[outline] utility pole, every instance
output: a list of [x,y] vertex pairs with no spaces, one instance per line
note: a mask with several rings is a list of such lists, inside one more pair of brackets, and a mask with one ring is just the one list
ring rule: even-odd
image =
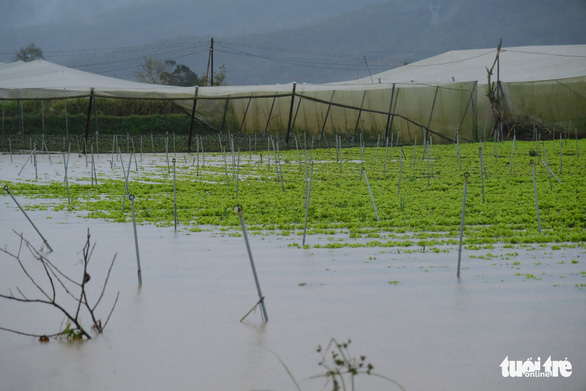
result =
[[[208,64],[206,72],[206,83],[207,85],[207,81],[210,80],[210,85],[213,86],[214,84],[214,72],[213,67],[214,69],[213,62],[213,52],[214,40],[212,36],[211,40],[210,47],[209,51]],[[211,67],[211,76],[208,80],[208,76],[210,70]]]

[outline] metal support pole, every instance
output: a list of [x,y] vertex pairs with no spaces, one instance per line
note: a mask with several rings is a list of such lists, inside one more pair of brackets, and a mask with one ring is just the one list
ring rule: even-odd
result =
[[485,188],[484,181],[485,177],[484,172],[484,163],[483,156],[482,147],[479,147],[479,151],[481,168],[482,190],[482,194],[483,204],[485,203]]
[[[385,158],[383,170],[383,175],[385,175],[386,171],[387,164],[388,152],[389,139],[390,138],[386,137],[385,144]],[[392,140],[391,142],[391,150],[392,148]]]
[[535,175],[534,164],[533,160],[530,161],[531,166],[533,182],[535,199],[537,215],[538,225],[540,235],[542,233],[541,229],[540,216],[538,202],[537,190],[536,185]]
[[431,154],[431,176],[433,179],[433,137],[431,136],[429,136],[429,150]]
[[514,134],[513,142],[512,147],[511,155],[510,170],[511,175],[513,171],[513,163],[514,153],[516,141],[516,134]]
[[63,155],[64,171],[65,172],[64,177],[66,185],[67,195],[68,201],[68,205],[70,205],[71,204],[70,199],[69,187],[68,182],[68,175],[67,173],[68,167],[69,153],[66,160],[65,153],[65,151],[63,151]]
[[129,190],[128,185],[130,171],[132,158],[132,154],[130,154],[128,166],[128,168],[125,172],[124,165],[120,151],[121,150],[118,150],[119,156],[120,154],[121,165],[125,179],[125,186],[122,204],[122,213],[124,210],[125,201],[126,197],[126,194],[129,194]]
[[137,235],[136,222],[135,216],[134,195],[130,194],[129,197],[130,202],[131,200],[131,205],[133,224],[134,236],[137,261],[137,267],[138,281],[140,287],[142,284],[141,268],[139,250],[138,239]]
[[268,320],[268,316],[266,310],[264,302],[264,297],[262,294],[261,289],[255,267],[254,262],[249,243],[242,211],[240,205],[236,205],[235,209],[239,217],[246,246],[256,286],[261,307],[263,317],[265,322],[269,321]]
[[369,191],[370,197],[372,202],[376,217],[378,222],[380,222],[379,216],[377,210],[373,196],[369,183],[366,172],[367,171],[363,169],[366,182]]
[[466,203],[467,187],[469,174],[467,171],[464,175],[465,181],[464,186],[463,201],[461,217],[460,235],[459,240],[458,264],[457,269],[457,276],[459,279],[460,275],[460,271],[461,257],[463,241],[463,234],[465,215],[465,207]]
[[544,164],[548,170],[554,177],[558,182],[558,183],[562,184],[562,183],[559,179],[547,164],[547,162],[544,162],[541,158],[542,163],[544,163]]
[[542,160],[544,159],[540,159],[544,164],[548,170],[547,172],[548,174],[548,179],[549,183],[550,191],[552,191],[552,186],[550,170],[547,161],[547,157],[545,145],[544,146],[543,151],[544,149],[544,155],[545,161]]
[[352,139],[352,141],[354,141],[358,128],[360,124],[361,117],[364,103],[367,91],[365,90],[363,94],[361,104],[357,117],[357,119],[354,132]]
[[53,252],[53,250],[50,246],[47,241],[41,233],[27,214],[10,191],[8,186],[6,185],[5,184],[4,189],[10,196],[25,216],[42,239],[43,240],[43,244],[46,245],[50,252]]
[[309,183],[306,188],[305,207],[306,207],[305,216],[304,232],[303,237],[302,246],[305,246],[305,241],[307,229],[308,217],[309,206],[310,200],[311,188],[313,169],[313,163],[312,161],[310,173]]
[[227,161],[226,157],[225,150],[226,149],[222,148],[222,152],[224,161],[225,171],[227,187],[229,184],[229,179],[227,165]]
[[203,141],[203,137],[199,139],[200,141],[200,145],[202,157],[202,167],[206,166],[205,165],[205,157]]
[[21,169],[18,174],[20,176],[22,172],[28,163],[30,159],[31,160],[33,156],[33,152],[31,149],[31,152],[29,156],[25,162],[25,163]]
[[416,153],[417,139],[417,135],[416,133],[414,140],[414,146],[413,163],[413,168],[415,168],[416,160]]
[[175,233],[177,230],[177,205],[176,184],[176,159],[174,158],[172,159],[173,167],[173,179],[174,199],[174,227]]
[[333,100],[335,93],[335,89],[332,93],[324,119],[321,132],[320,134],[324,137],[326,143],[326,147],[328,148],[327,139],[325,134],[325,130],[329,116]]
[[89,136],[90,119],[92,110],[92,106],[94,98],[94,88],[91,88],[90,96],[89,101],[86,120],[85,139],[85,141],[83,153],[85,154],[87,153],[86,149],[87,143]]
[[560,133],[560,175],[562,175],[562,145],[563,147],[562,140],[562,136]]
[[294,102],[296,93],[296,84],[294,81],[293,85],[291,97],[291,101],[289,113],[288,128],[287,127],[286,143],[288,146],[290,136],[290,132],[292,127],[293,113]]
[[196,85],[195,90],[194,97],[191,115],[188,142],[188,152],[191,152],[191,148],[193,131],[195,119],[196,107],[197,103],[198,91],[199,87],[197,86]]
[[401,147],[399,152],[400,162],[399,172],[398,185],[398,195],[400,195],[401,183],[402,165],[402,158],[403,154],[402,147]]
[[240,154],[240,149],[238,149],[237,167],[236,180],[236,191],[235,198],[238,199],[239,180],[239,172]]
[[388,138],[392,125],[392,120],[394,117],[392,113],[393,111],[393,104],[395,97],[395,83],[393,83],[392,88],[390,101],[389,108],[389,112],[387,118],[386,126],[385,131],[385,138]]
[[243,116],[238,133],[242,133],[242,130],[244,126],[246,119],[247,114],[251,103],[252,97],[253,96],[250,96]]
[[[266,136],[270,122],[272,114],[276,99],[276,96],[274,96],[273,99],[267,120],[264,131],[263,136],[263,137]],[[255,142],[256,142],[256,138],[255,137]],[[256,137],[256,132],[255,135]],[[256,143],[255,144],[256,147]],[[256,152],[256,149],[255,150]]]

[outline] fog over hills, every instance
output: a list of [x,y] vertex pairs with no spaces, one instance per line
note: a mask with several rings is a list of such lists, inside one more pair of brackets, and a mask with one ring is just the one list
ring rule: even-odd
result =
[[586,0],[572,0],[377,0],[220,0],[195,2],[191,0],[105,0],[101,1],[75,0],[0,0],[2,9],[8,11],[0,13],[0,62],[10,62],[19,48],[33,41],[44,50],[46,60],[109,76],[132,79],[146,56],[162,60],[171,59],[188,66],[198,74],[205,73],[208,61],[210,38],[215,37],[214,60],[216,69],[224,63],[229,84],[253,84],[286,83],[291,81],[321,83],[362,77],[450,50],[474,48],[496,47],[501,37],[505,46],[568,44],[586,44]]
[[207,36],[216,35],[229,36],[265,32],[299,26],[358,9],[366,5],[384,3],[384,0],[224,0],[203,1],[183,0],[28,0],[0,0],[3,11],[0,15],[0,32],[14,38],[32,37],[54,48],[63,47],[75,49],[83,48],[81,36],[93,48],[121,45],[134,45],[175,36]]

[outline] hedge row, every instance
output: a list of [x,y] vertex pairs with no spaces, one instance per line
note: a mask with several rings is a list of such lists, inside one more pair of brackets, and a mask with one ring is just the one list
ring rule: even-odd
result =
[[[143,134],[173,132],[179,134],[188,134],[190,126],[190,117],[183,114],[170,114],[166,116],[160,115],[102,116],[98,116],[97,123],[92,115],[90,125],[90,133],[95,134],[96,130],[101,134]],[[40,115],[24,115],[24,129],[19,129],[18,117],[5,117],[0,125],[2,134],[42,134],[53,135],[76,134],[85,134],[87,117],[81,114],[67,115],[67,121],[65,115],[57,115],[45,116],[44,121]],[[194,129],[195,133],[206,133],[211,130],[205,125],[199,122],[195,122]]]

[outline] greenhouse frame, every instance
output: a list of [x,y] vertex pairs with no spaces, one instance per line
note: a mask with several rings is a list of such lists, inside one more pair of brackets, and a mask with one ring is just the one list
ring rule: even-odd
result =
[[586,45],[540,46],[504,48],[453,51],[357,80],[324,84],[295,83],[251,86],[177,87],[139,83],[102,76],[62,66],[41,60],[0,64],[0,100],[45,100],[90,97],[90,106],[92,98],[143,99],[170,100],[180,105],[195,118],[216,130],[247,134],[259,133],[283,135],[288,142],[291,135],[297,132],[328,136],[335,134],[348,138],[355,137],[360,132],[370,137],[395,137],[408,144],[432,135],[435,142],[451,142],[458,136],[461,141],[475,141],[492,136],[497,129],[508,134],[535,126],[547,129],[554,127],[569,129],[584,133],[586,126]]

